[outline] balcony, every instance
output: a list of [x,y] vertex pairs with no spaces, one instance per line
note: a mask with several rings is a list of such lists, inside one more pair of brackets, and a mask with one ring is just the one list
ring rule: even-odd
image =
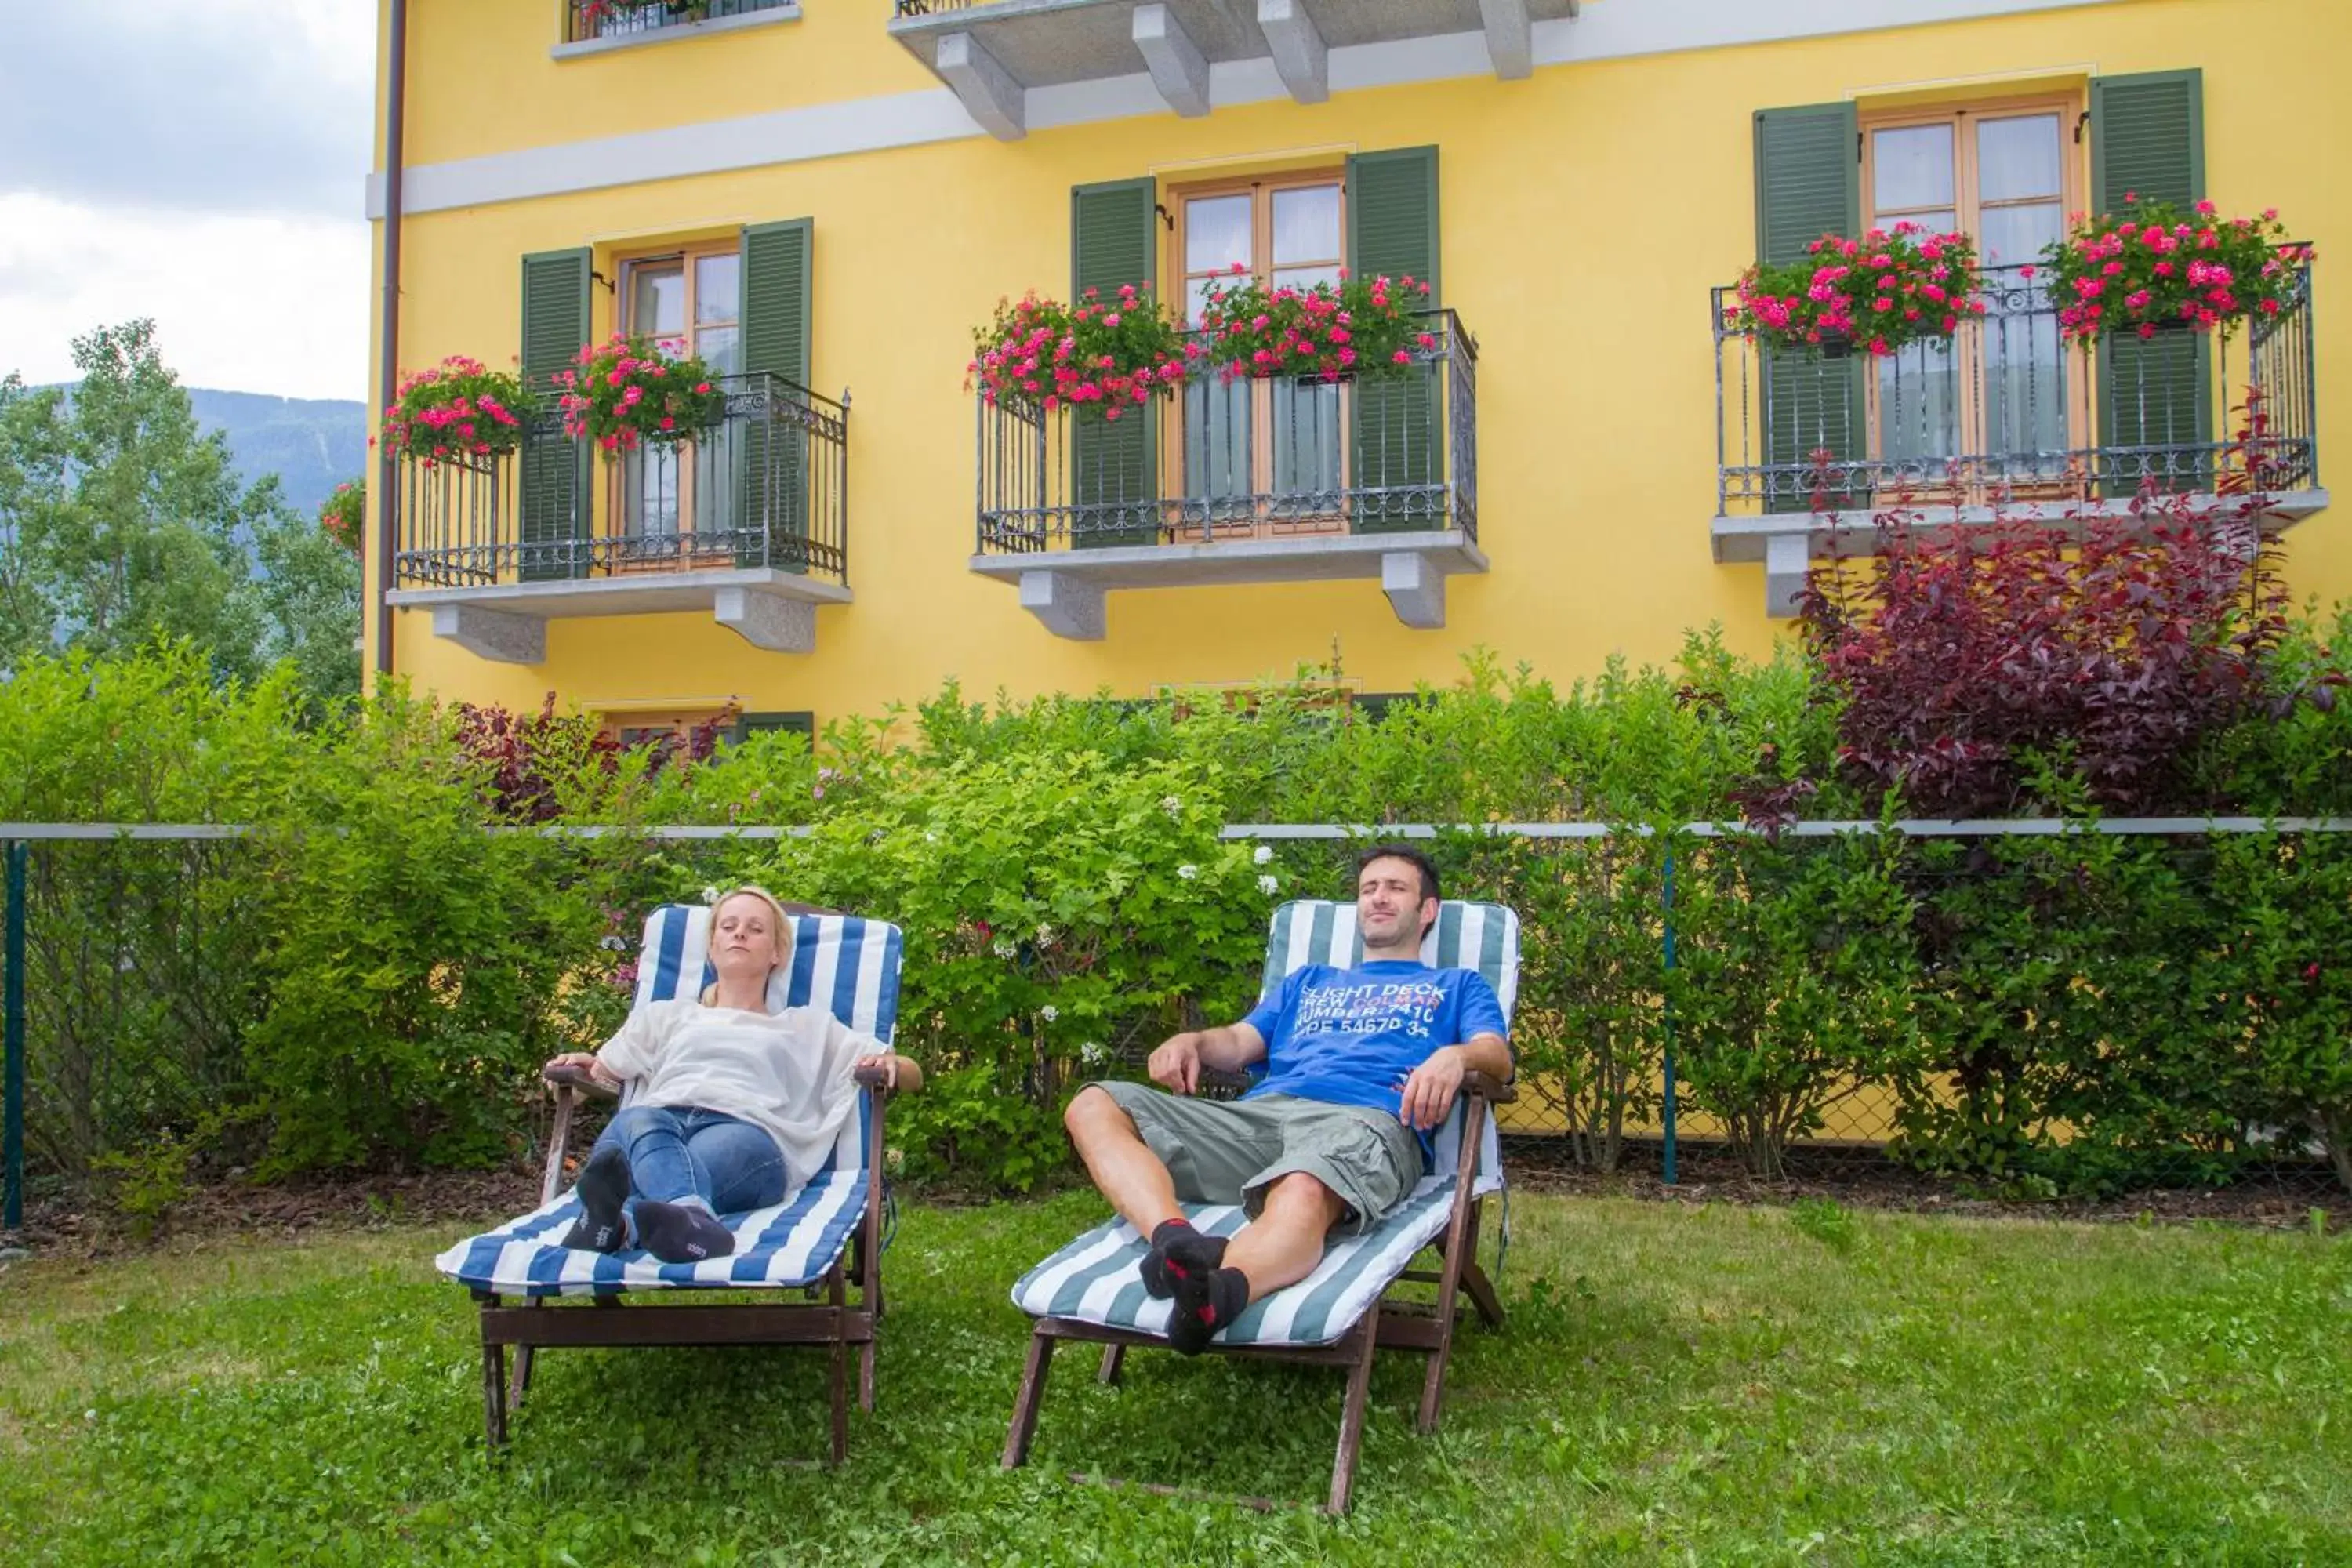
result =
[[797,20],[800,15],[800,0],[562,0],[562,37],[553,52],[560,58],[638,44],[699,36],[768,23]]
[[2228,341],[2181,331],[2076,346],[2062,340],[2055,306],[2030,267],[1987,269],[1984,316],[1964,323],[1948,348],[1916,343],[1892,358],[1829,359],[1764,347],[1724,328],[1732,288],[1713,289],[1719,490],[1711,531],[1716,561],[1765,563],[1768,614],[1793,616],[1811,561],[1874,552],[1876,514],[1899,506],[1927,530],[1982,524],[1998,515],[2064,523],[2099,515],[2129,515],[2144,486],[2197,496],[2214,508],[2254,502],[2264,527],[2284,528],[2328,504],[2316,470],[2312,279],[2306,263],[2286,310],[2244,326]]
[[817,605],[850,603],[846,562],[846,399],[837,403],[769,374],[725,376],[726,418],[692,442],[609,458],[564,435],[559,415],[534,416],[520,451],[486,458],[400,462],[395,492],[392,606],[429,609],[435,632],[490,660],[533,665],[545,661],[545,623],[556,618],[703,611],[762,649],[812,652]]
[[1017,584],[1022,605],[1059,637],[1090,640],[1106,637],[1108,591],[1248,583],[1378,579],[1404,625],[1443,626],[1446,576],[1488,569],[1476,540],[1476,343],[1450,310],[1425,316],[1433,344],[1401,374],[1361,382],[1189,380],[1170,400],[1132,409],[1114,424],[1094,406],[1054,411],[979,403],[977,545],[971,570]]
[[1286,94],[1301,103],[1321,102],[1330,95],[1332,51],[1455,35],[1483,35],[1486,54],[1500,78],[1525,78],[1533,68],[1532,26],[1577,16],[1579,0],[896,0],[891,34],[955,90],[975,120],[1003,140],[1026,134],[1028,90],[1147,75],[1160,99],[1180,115],[1204,115],[1214,101],[1246,101]]

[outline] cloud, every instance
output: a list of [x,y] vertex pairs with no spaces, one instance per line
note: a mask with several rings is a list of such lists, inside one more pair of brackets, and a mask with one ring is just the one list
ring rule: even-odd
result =
[[34,384],[75,379],[70,341],[98,327],[143,316],[156,319],[163,356],[186,384],[307,397],[367,397],[370,229],[356,221],[248,213],[197,215],[152,207],[101,207],[45,196],[0,195],[0,374],[15,369]]
[[80,0],[77,3],[10,5],[0,46],[0,195],[34,193],[100,205],[118,203],[201,211],[350,216],[371,160],[375,13],[373,0]]

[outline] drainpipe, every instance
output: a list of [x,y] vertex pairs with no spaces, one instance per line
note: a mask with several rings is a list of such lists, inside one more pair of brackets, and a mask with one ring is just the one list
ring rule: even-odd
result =
[[[384,204],[383,218],[379,410],[389,408],[397,395],[400,303],[401,218],[403,207],[406,0],[390,0],[388,74],[384,127]],[[379,681],[392,673],[394,646],[391,607],[386,600],[392,586],[395,535],[396,465],[389,447],[379,444],[377,481],[378,542],[377,624],[374,643],[374,672]]]

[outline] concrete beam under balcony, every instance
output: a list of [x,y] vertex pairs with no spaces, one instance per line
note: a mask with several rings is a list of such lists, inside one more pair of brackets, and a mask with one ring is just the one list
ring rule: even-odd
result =
[[776,569],[722,569],[631,572],[603,577],[396,590],[386,596],[392,607],[430,610],[434,633],[490,661],[532,665],[545,662],[545,624],[551,620],[629,615],[705,612],[753,645],[772,651],[803,653],[814,651],[815,610],[821,605],[853,603],[851,589],[838,584]]
[[[1851,510],[1764,516],[1716,516],[1710,525],[1713,557],[1717,563],[1761,563],[1765,566],[1767,614],[1773,618],[1794,617],[1809,571],[1817,561],[1874,556],[1880,535],[1874,512]],[[2000,519],[2062,529],[2078,538],[2090,520],[2132,518],[2134,502],[2130,497],[2088,500],[2020,501],[2001,506],[1911,505],[1901,508],[1915,532],[1931,535],[1986,527]],[[2328,506],[2331,494],[2324,488],[2273,493],[2262,498],[2259,521],[2265,531],[2282,531]],[[2199,495],[2187,498],[2189,512],[2197,517],[2234,516],[2248,497]]]
[[933,68],[952,89],[974,120],[999,140],[1016,141],[1026,135],[1025,91],[1024,86],[1010,75],[983,45],[966,31],[946,34],[938,39]]
[[1379,581],[1402,625],[1432,630],[1444,626],[1445,579],[1453,574],[1486,573],[1489,563],[1474,540],[1458,529],[1403,532],[1300,536],[1223,542],[1063,550],[1014,554],[976,554],[969,560],[971,572],[1016,584],[1022,605],[1057,637],[1097,641],[1108,634],[1106,595],[1115,590],[1368,579]]
[[[893,17],[890,34],[971,103],[974,100],[949,70],[965,71],[975,48],[1000,68],[1010,87],[982,97],[973,116],[994,131],[987,114],[1002,115],[1007,91],[1087,83],[1120,84],[1120,94],[1139,100],[1127,112],[1141,112],[1158,97],[1190,113],[1177,100],[1208,101],[1210,81],[1223,75],[1220,90],[1255,100],[1285,91],[1303,102],[1322,101],[1338,76],[1340,87],[1384,68],[1355,54],[1332,66],[1332,53],[1422,40],[1449,39],[1465,47],[1464,64],[1475,60],[1481,37],[1499,76],[1528,75],[1535,60],[1538,24],[1564,23],[1578,13],[1578,0],[976,0]],[[1197,74],[1182,53],[1161,44],[1179,37],[1202,63]],[[950,51],[947,39],[967,39]]]

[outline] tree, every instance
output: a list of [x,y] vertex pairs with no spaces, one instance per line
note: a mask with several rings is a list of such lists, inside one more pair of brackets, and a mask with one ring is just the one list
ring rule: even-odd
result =
[[199,433],[187,394],[158,354],[152,321],[139,320],[78,338],[72,351],[82,379],[70,392],[26,389],[14,374],[0,383],[0,656],[12,659],[27,648],[75,644],[102,655],[163,637],[184,637],[205,653],[217,679],[250,679],[278,659],[292,659],[309,693],[322,701],[358,690],[359,563],[285,503],[274,477],[241,486],[222,436]]

